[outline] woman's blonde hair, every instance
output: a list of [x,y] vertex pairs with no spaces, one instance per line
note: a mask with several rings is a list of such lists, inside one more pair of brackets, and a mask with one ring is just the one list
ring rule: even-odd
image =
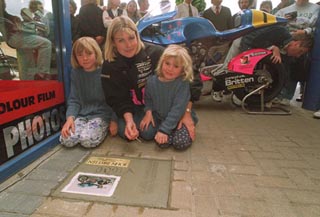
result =
[[182,72],[182,76],[184,80],[187,80],[191,82],[193,79],[193,71],[192,60],[186,48],[183,47],[179,45],[169,45],[164,51],[159,61],[156,69],[157,73],[158,76],[162,77],[163,75],[162,70],[162,66],[164,61],[169,58],[174,58],[177,65],[182,66],[183,66]]
[[98,67],[102,66],[103,60],[102,53],[100,48],[98,44],[93,38],[89,37],[82,37],[80,38],[74,42],[72,49],[71,63],[73,68],[81,68],[83,67],[79,65],[77,58],[76,59],[77,54],[81,54],[84,51],[89,54],[90,54],[94,53],[96,57],[96,66]]
[[137,49],[135,54],[139,53],[142,48],[143,50],[144,46],[144,45],[140,38],[137,28],[135,24],[129,17],[125,16],[118,16],[113,19],[110,26],[108,28],[106,39],[105,47],[105,51],[104,55],[105,59],[106,60],[110,62],[114,61],[116,56],[117,56],[118,52],[115,46],[114,40],[114,36],[117,32],[122,31],[127,33],[130,35],[135,35],[136,38],[138,42]]

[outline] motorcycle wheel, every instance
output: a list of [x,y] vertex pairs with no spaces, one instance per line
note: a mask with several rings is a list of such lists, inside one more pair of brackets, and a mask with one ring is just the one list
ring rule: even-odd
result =
[[[256,66],[254,70],[254,75],[260,80],[267,79],[270,83],[264,90],[264,103],[269,102],[277,96],[280,92],[284,85],[286,77],[285,69],[282,64],[273,64],[270,58],[272,56],[270,55],[261,60]],[[242,89],[237,89],[233,91],[237,98],[241,100],[248,94],[256,89],[261,85],[248,85]],[[245,102],[248,105],[260,105],[261,101],[261,95],[259,92],[248,97]]]

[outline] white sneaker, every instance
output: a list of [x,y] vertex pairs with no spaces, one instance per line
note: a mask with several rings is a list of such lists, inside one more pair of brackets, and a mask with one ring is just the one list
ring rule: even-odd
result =
[[274,98],[272,101],[273,104],[279,104],[285,106],[289,106],[290,104],[290,100],[288,99],[282,98],[284,99]]
[[221,102],[223,98],[223,96],[222,91],[213,91],[211,94],[213,100],[217,102]]
[[291,105],[290,104],[290,100],[288,99],[284,99],[286,98],[282,99],[280,102],[280,105],[287,106]]
[[277,98],[274,98],[271,102],[274,104],[280,104],[281,100],[282,99]]
[[241,106],[242,104],[242,100],[241,100],[234,94],[232,94],[231,99],[233,104],[237,106]]
[[269,109],[272,108],[273,103],[274,102],[270,101],[266,103],[265,102],[265,107]]
[[320,110],[316,111],[313,115],[314,118],[320,119]]

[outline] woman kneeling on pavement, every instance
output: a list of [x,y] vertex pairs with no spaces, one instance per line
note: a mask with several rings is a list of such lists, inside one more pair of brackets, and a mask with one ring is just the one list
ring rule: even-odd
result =
[[[144,116],[144,91],[147,79],[154,74],[158,61],[164,50],[164,48],[160,46],[144,43],[141,40],[135,24],[130,18],[123,16],[115,18],[108,29],[105,48],[105,61],[102,70],[102,84],[107,103],[111,106],[118,116],[118,135],[129,140],[135,140],[141,138],[145,140],[153,140],[158,130],[151,125],[143,130],[139,128],[140,123]],[[191,85],[191,99],[187,106],[186,112],[181,119],[178,128],[182,126],[182,122],[186,127],[193,141],[195,138],[195,123],[192,118],[192,109],[192,102],[199,99],[202,86],[194,82]]]

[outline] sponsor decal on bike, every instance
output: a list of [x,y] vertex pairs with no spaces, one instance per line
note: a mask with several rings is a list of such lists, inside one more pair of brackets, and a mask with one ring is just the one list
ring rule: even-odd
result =
[[263,51],[259,51],[261,52],[254,52],[250,54],[251,57],[258,56],[265,55],[269,52]]
[[225,85],[229,90],[234,89],[245,87],[246,84],[249,83],[253,83],[254,81],[254,77],[247,77],[244,75],[235,75],[237,76],[233,76],[227,77],[225,79]]
[[243,64],[247,64],[251,61],[249,61],[249,56],[247,55],[245,55],[240,58],[240,63]]

